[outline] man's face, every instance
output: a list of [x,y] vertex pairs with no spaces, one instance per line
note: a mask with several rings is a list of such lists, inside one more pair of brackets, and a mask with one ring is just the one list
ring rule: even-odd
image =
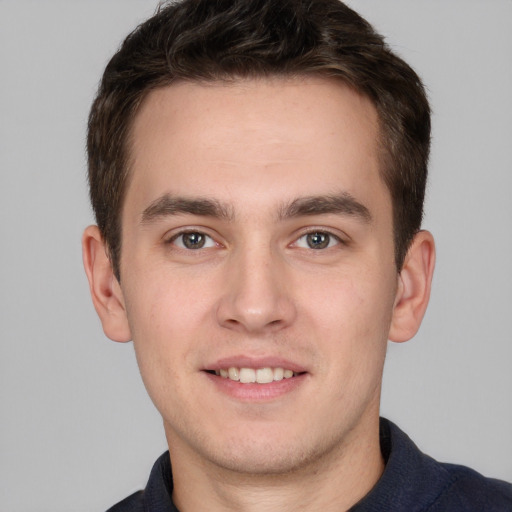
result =
[[181,83],[150,93],[133,123],[130,181],[122,215],[121,292],[143,380],[164,421],[166,433],[173,451],[243,472],[273,472],[288,471],[359,442],[376,422],[383,364],[397,286],[392,230],[392,208],[389,194],[379,175],[377,112],[370,102],[339,82],[317,79],[247,80],[228,85]]

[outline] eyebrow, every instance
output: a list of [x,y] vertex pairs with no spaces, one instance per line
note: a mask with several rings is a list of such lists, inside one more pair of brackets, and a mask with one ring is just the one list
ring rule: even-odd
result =
[[141,220],[141,224],[147,224],[164,217],[182,214],[188,214],[216,218],[226,220],[232,220],[234,216],[232,210],[213,199],[205,198],[198,198],[176,197],[169,194],[164,194],[149,205],[142,213]]
[[[311,196],[298,198],[280,208],[278,216],[280,220],[306,216],[333,214],[341,214],[358,218],[366,223],[370,223],[372,219],[369,209],[348,193],[344,192],[336,195],[320,196]],[[192,198],[173,196],[169,194],[164,194],[149,205],[143,212],[141,218],[141,224],[148,224],[164,217],[182,214],[186,214],[209,217],[230,221],[234,219],[233,209],[214,199],[206,198]]]
[[370,223],[373,219],[368,208],[358,201],[350,193],[344,192],[339,194],[324,196],[311,196],[296,199],[282,208],[279,215],[280,219],[294,218],[296,217],[329,214],[341,214],[357,218],[366,223]]

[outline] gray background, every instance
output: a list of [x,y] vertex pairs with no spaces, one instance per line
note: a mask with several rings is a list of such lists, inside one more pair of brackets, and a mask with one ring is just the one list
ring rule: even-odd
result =
[[[145,0],[68,1],[0,0],[0,283],[0,411],[0,510],[5,511],[100,511],[144,485],[154,459],[166,448],[161,423],[141,384],[131,344],[116,344],[105,339],[91,303],[81,261],[80,235],[92,218],[86,196],[84,137],[88,109],[104,65],[128,31],[153,12],[156,3]],[[403,427],[422,449],[439,459],[464,463],[490,476],[512,480],[512,257],[512,155],[512,0],[353,0],[349,2],[386,34],[391,45],[417,69],[426,82],[434,110],[434,140],[425,226],[437,236],[438,260],[431,305],[417,339],[402,345],[390,345],[384,384],[382,413]]]

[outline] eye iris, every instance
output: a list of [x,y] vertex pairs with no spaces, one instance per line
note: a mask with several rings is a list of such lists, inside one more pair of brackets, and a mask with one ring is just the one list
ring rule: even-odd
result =
[[205,243],[205,236],[200,233],[194,233],[186,233],[182,235],[183,239],[183,245],[189,249],[199,249],[203,247]]
[[329,245],[330,239],[329,235],[325,233],[315,232],[316,233],[311,233],[307,235],[307,243],[310,248],[315,249],[321,249],[325,248]]

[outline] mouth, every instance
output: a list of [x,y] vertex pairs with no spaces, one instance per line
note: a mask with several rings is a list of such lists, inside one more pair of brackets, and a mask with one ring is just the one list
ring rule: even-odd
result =
[[230,357],[226,357],[206,365],[203,369],[203,373],[213,385],[215,389],[233,399],[248,403],[267,403],[288,396],[294,396],[309,380],[310,374],[308,369],[296,362],[276,356],[254,357],[243,355],[237,355]]
[[207,370],[207,373],[226,379],[244,384],[249,384],[253,383],[262,384],[268,384],[273,382],[277,382],[299,376],[306,372],[296,372],[290,369],[279,367],[264,367],[260,368],[240,367],[231,366],[226,368],[222,368],[215,370]]

